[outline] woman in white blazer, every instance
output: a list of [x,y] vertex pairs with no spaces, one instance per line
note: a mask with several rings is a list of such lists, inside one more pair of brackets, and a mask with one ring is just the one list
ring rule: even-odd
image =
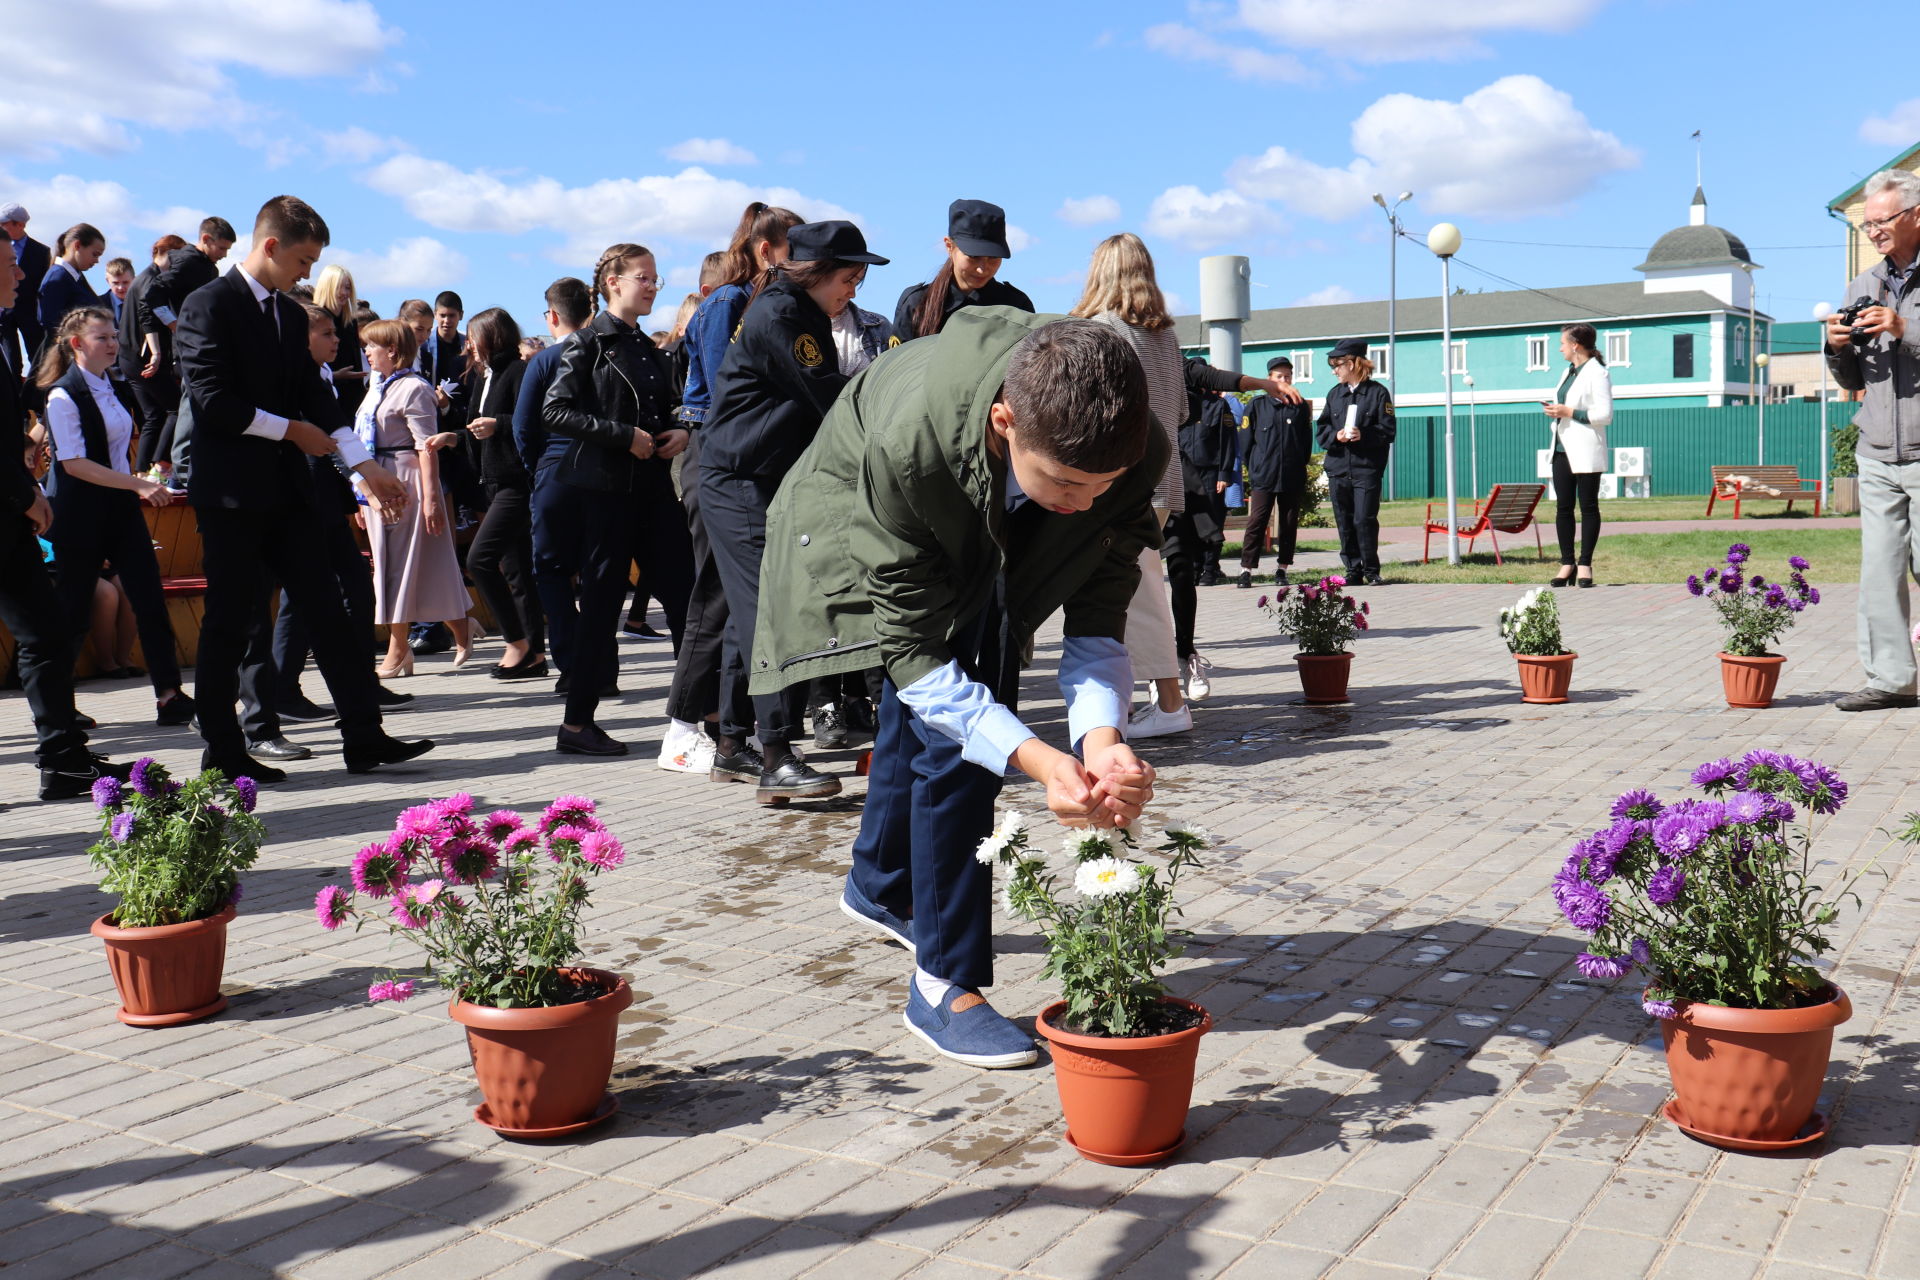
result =
[[[1608,469],[1606,430],[1613,413],[1610,379],[1604,361],[1596,349],[1597,335],[1593,325],[1577,323],[1562,326],[1560,350],[1570,364],[1553,400],[1542,403],[1549,419],[1553,445],[1552,476],[1557,507],[1556,524],[1563,572],[1550,581],[1553,587],[1564,587],[1575,581],[1583,589],[1594,586],[1591,564],[1601,525],[1598,496],[1600,475]],[[1576,497],[1578,502],[1581,539],[1577,563],[1574,548]]]

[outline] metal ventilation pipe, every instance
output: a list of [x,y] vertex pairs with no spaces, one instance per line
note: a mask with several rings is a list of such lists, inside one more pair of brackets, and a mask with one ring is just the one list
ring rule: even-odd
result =
[[1202,258],[1199,263],[1200,287],[1200,316],[1209,343],[1209,362],[1216,367],[1236,373],[1241,373],[1243,326],[1250,317],[1250,262],[1246,256],[1217,255]]

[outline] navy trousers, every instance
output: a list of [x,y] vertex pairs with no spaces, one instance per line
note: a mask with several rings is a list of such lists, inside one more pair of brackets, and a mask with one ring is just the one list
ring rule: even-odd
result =
[[534,491],[534,576],[546,614],[553,653],[568,676],[568,693],[563,723],[581,725],[594,723],[601,688],[616,678],[618,663],[616,631],[625,598],[634,551],[633,496],[577,487],[546,477],[537,482]]
[[[969,989],[990,986],[993,980],[992,872],[974,859],[977,846],[992,831],[1003,778],[963,758],[961,745],[907,710],[890,678],[883,685],[878,711],[878,725],[860,831],[853,847],[852,884],[870,901],[913,923],[917,966],[938,979]],[[1017,661],[1010,661],[1001,609],[990,607],[955,637],[954,655],[973,678],[983,680],[1009,708],[1017,703]]]
[[19,675],[27,697],[37,741],[36,756],[40,768],[85,768],[87,735],[76,727],[73,691],[72,633],[66,624],[52,580],[44,564],[30,524],[23,515],[0,515],[0,620],[14,636]]

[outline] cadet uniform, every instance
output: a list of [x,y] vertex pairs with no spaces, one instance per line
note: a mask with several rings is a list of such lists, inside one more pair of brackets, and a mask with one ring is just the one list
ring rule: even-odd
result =
[[[1278,525],[1274,537],[1274,556],[1282,571],[1292,564],[1296,551],[1298,522],[1305,496],[1308,462],[1314,446],[1310,405],[1283,401],[1269,395],[1250,402],[1242,434],[1249,492],[1248,515],[1243,537],[1240,587],[1251,587],[1251,573],[1257,570],[1267,541],[1269,518],[1277,514]],[[1270,375],[1283,366],[1291,373],[1291,361],[1278,356],[1267,364]]]
[[[961,199],[950,204],[948,238],[959,251],[969,256],[1004,259],[1012,255],[1006,240],[1005,212],[999,206],[984,201]],[[977,290],[963,291],[956,282],[948,284],[940,328],[957,311],[966,307],[1009,306],[1032,314],[1035,306],[1024,292],[995,278]],[[931,283],[921,283],[905,289],[897,304],[893,324],[893,337],[902,343],[923,336],[918,330],[917,317]]]
[[[1388,388],[1370,378],[1352,387],[1342,381],[1329,393],[1316,424],[1316,436],[1326,452],[1324,468],[1340,537],[1342,558],[1349,582],[1379,581],[1378,516],[1382,484],[1396,430],[1394,410]],[[1336,345],[1329,357],[1365,357],[1365,346],[1362,340],[1348,339]],[[1349,409],[1353,410],[1351,423],[1361,433],[1358,441],[1347,443],[1336,441],[1336,435],[1349,424]]]

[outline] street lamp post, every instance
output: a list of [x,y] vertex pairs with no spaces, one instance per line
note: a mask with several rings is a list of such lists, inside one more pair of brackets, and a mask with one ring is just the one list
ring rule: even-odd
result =
[[1469,438],[1471,494],[1477,503],[1482,491],[1478,485],[1477,424],[1475,386],[1474,379],[1470,373],[1462,375],[1462,381],[1467,389],[1470,421]]
[[[1390,286],[1388,326],[1388,380],[1389,393],[1397,408],[1397,371],[1398,367],[1396,345],[1397,330],[1396,321],[1397,285],[1397,242],[1402,231],[1396,212],[1400,205],[1412,198],[1412,192],[1404,190],[1390,207],[1381,193],[1373,194],[1373,201],[1388,215],[1390,226]],[[1391,501],[1394,497],[1393,467],[1389,464],[1387,478],[1387,498]]]
[[1758,371],[1759,387],[1757,443],[1758,465],[1764,465],[1765,439],[1764,421],[1766,398],[1766,376],[1771,357],[1769,352],[1757,352],[1753,358]]
[[1830,510],[1832,500],[1829,471],[1831,444],[1828,421],[1828,372],[1826,356],[1827,343],[1824,333],[1824,324],[1833,311],[1831,305],[1823,301],[1814,306],[1812,313],[1814,320],[1822,325],[1822,332],[1818,339],[1817,351],[1821,370],[1822,383],[1820,402],[1820,433],[1818,453],[1819,457],[1821,502]]
[[1458,503],[1453,423],[1453,381],[1450,312],[1450,260],[1461,246],[1462,238],[1458,228],[1450,223],[1439,223],[1430,232],[1426,241],[1430,251],[1440,258],[1442,265],[1442,362],[1446,421],[1445,438],[1447,505],[1447,540],[1449,565],[1460,565]]

